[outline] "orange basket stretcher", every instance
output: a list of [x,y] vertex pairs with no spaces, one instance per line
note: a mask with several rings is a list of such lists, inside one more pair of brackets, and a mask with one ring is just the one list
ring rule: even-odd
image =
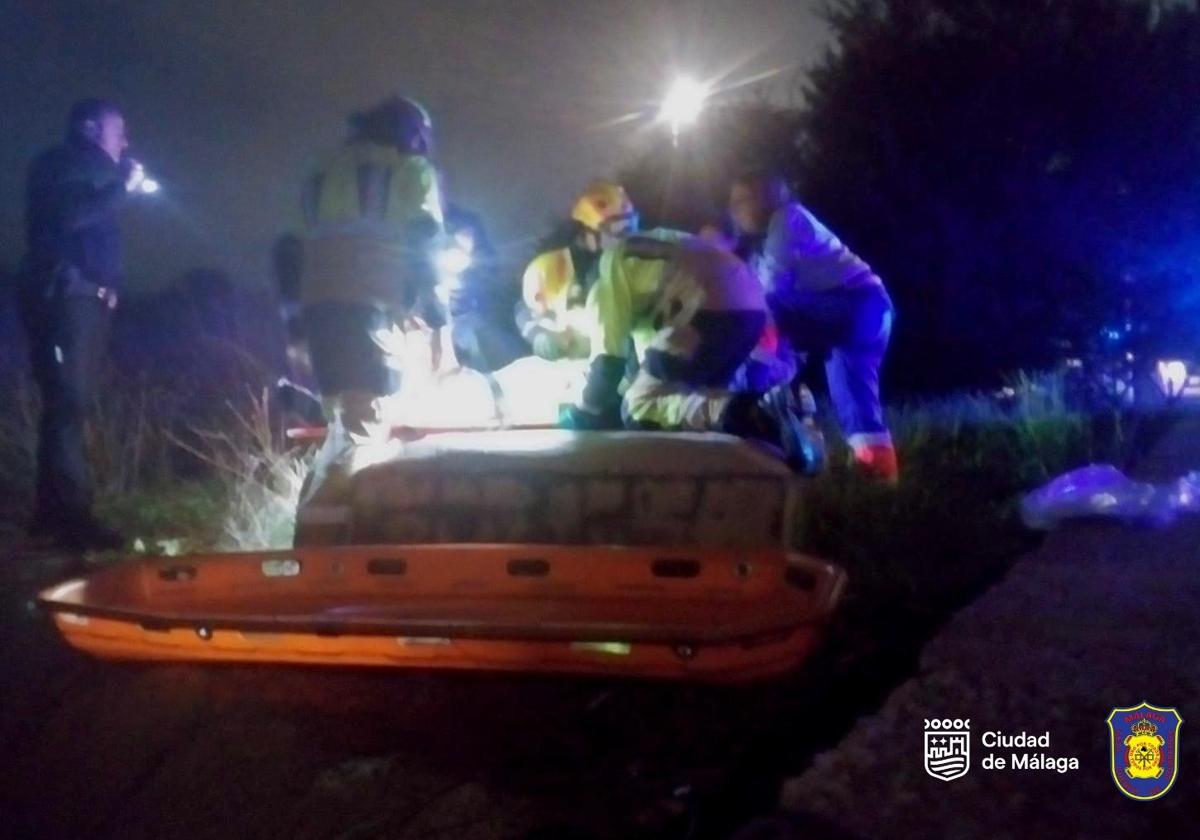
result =
[[408,546],[322,547],[289,551],[146,559],[108,568],[45,590],[38,598],[70,645],[101,658],[116,659],[438,668],[587,674],[735,683],[773,676],[794,668],[811,654],[845,584],[844,573],[829,564],[779,551],[708,551],[580,546],[432,545]]
[[439,668],[589,674],[726,682],[768,678],[796,667],[812,653],[843,592],[846,576],[836,567],[787,549],[799,499],[795,478],[776,457],[727,435],[630,432],[589,433],[528,429],[501,431],[447,431],[357,448],[340,473],[317,484],[298,509],[293,550],[137,559],[46,590],[39,599],[69,644],[105,658]]

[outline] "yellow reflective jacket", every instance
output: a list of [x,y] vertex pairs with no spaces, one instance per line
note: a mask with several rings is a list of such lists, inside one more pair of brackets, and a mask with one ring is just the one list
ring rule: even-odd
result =
[[671,328],[686,329],[698,312],[767,312],[764,289],[741,259],[694,236],[677,231],[658,229],[626,239],[602,255],[597,279],[589,294],[587,307],[591,321],[591,364],[580,406],[594,413],[603,412],[612,402],[630,352],[640,361],[657,332]]
[[576,276],[569,248],[564,248],[543,252],[534,257],[525,270],[522,280],[522,294],[525,305],[534,316],[564,317],[570,308],[582,306],[584,302]]
[[667,229],[657,229],[625,239],[601,257],[598,279],[589,293],[588,304],[592,334],[591,356],[627,357],[631,342],[639,359],[656,331],[688,325],[697,312],[766,311],[765,294],[759,282],[741,259],[692,235]]
[[405,154],[393,147],[366,142],[352,142],[337,150],[321,165],[306,184],[303,204],[306,240],[301,298],[305,304],[328,300],[367,303],[394,308],[412,308],[414,297],[432,288],[431,248],[442,231],[443,211],[436,170],[427,157]]
[[586,308],[588,278],[578,276],[570,247],[539,253],[526,267],[522,280],[522,301],[517,313],[517,325],[522,335],[533,347],[536,354],[551,358],[588,358],[589,319]]

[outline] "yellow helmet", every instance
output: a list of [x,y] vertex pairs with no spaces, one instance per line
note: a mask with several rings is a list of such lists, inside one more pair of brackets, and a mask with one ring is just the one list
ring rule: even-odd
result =
[[622,185],[610,182],[595,181],[588,186],[576,201],[571,213],[571,218],[593,231],[617,233],[624,231],[632,231],[637,229],[637,214]]

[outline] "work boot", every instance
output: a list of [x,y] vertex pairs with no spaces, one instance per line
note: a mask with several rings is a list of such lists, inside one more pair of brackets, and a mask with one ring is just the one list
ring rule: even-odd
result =
[[335,421],[328,425],[328,435],[332,435],[335,426],[340,426],[353,444],[373,440],[386,439],[390,431],[382,422],[380,397],[370,392],[361,390],[352,390],[337,394],[330,398],[323,398],[324,413]]
[[893,485],[897,485],[899,481],[899,468],[897,456],[892,443],[877,443],[853,447],[852,455],[855,468],[863,475],[869,478]]
[[763,441],[781,449],[787,462],[791,468],[802,475],[813,475],[822,471],[825,460],[825,447],[823,435],[815,422],[815,403],[806,388],[807,400],[794,396],[787,385],[780,385],[760,395],[748,394],[736,394],[726,408],[721,423],[721,430],[741,437]]

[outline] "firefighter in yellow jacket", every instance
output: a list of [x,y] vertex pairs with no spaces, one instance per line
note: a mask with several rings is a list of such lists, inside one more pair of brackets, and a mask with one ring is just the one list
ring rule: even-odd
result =
[[623,187],[611,182],[597,181],[590,184],[575,202],[567,225],[551,237],[525,270],[522,281],[522,300],[517,313],[518,328],[536,356],[547,359],[586,359],[589,354],[588,319],[585,310],[587,295],[593,281],[602,248],[614,244],[637,229],[638,216]]
[[[769,322],[763,287],[740,258],[699,238],[673,231],[657,230],[630,238],[602,252],[596,281],[588,295],[587,310],[591,317],[591,363],[582,399],[563,417],[563,425],[579,429],[605,428],[615,416],[628,428],[694,431],[720,431],[765,441],[779,447],[795,470],[813,473],[823,465],[824,445],[812,419],[812,407],[797,404],[786,385],[761,393],[733,392],[734,378],[754,350]],[[632,352],[641,366],[622,396],[619,388]]]
[[396,392],[398,384],[378,338],[396,324],[404,325],[418,319],[435,332],[435,348],[447,318],[436,297],[433,252],[442,234],[443,214],[437,175],[432,162],[432,124],[424,108],[409,100],[396,96],[350,118],[351,133],[346,143],[324,161],[306,183],[303,199],[305,233],[301,304],[313,368],[328,416],[353,433],[375,418],[377,398]]

